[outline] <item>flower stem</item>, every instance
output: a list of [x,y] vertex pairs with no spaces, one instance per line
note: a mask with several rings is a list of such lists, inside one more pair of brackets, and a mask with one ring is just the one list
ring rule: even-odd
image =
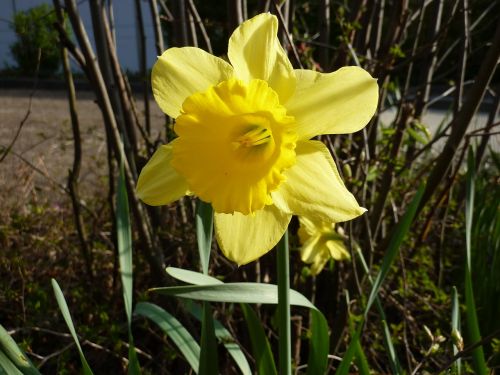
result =
[[291,375],[291,323],[289,291],[290,287],[289,274],[289,256],[288,235],[288,231],[287,229],[277,246],[277,262],[278,284],[278,318],[279,340],[279,373],[283,375]]

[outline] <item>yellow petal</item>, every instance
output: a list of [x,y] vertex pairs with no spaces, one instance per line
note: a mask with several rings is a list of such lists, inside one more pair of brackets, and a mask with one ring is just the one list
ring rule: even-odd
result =
[[350,259],[350,255],[345,246],[343,242],[344,241],[327,240],[325,244],[332,258],[339,261],[342,260],[346,259]]
[[204,91],[209,87],[217,84],[232,77],[233,73],[233,68],[227,62],[204,51],[198,48],[192,47],[184,47],[180,48],[170,48],[161,55],[153,67],[151,78],[153,93],[156,100],[162,111],[173,118],[175,118],[179,115],[183,103],[186,98],[195,93]]
[[318,275],[322,270],[328,261],[330,257],[326,254],[322,252],[317,254],[312,263],[310,270],[311,270],[311,274],[314,276]]
[[334,162],[328,150],[324,144],[318,141],[305,141],[297,143],[296,149],[297,163],[284,173],[286,179],[280,186],[277,191],[272,193],[273,202],[277,207],[286,212],[308,217],[312,220],[328,222],[341,222],[350,220],[364,213],[365,209],[359,206],[355,198],[346,188],[340,177]]
[[232,214],[215,213],[215,222],[216,236],[220,247],[225,256],[239,265],[244,265],[262,256],[274,247],[283,235],[291,219],[291,215],[283,213],[274,206],[266,206],[263,210],[256,211],[254,215],[246,215],[236,212]]
[[254,17],[240,25],[233,33],[229,40],[228,55],[230,61],[234,68],[236,77],[245,81],[248,81],[254,78],[265,80],[279,94],[281,104],[293,95],[295,88],[295,73],[289,60],[277,37],[278,23],[277,18],[269,13],[264,13]]
[[247,83],[237,79],[230,79],[201,93],[194,94],[184,101],[182,113],[177,119],[174,129],[178,136],[174,144],[172,166],[188,181],[189,189],[206,202],[210,202],[216,212],[229,213],[237,211],[247,215],[272,203],[270,192],[276,189],[284,178],[282,172],[295,163],[295,137],[293,117],[286,116],[286,109],[279,104],[278,96],[264,81],[255,79]]
[[344,67],[332,73],[325,74],[308,70],[296,70],[297,84],[294,96],[286,104],[289,114],[294,116],[297,122],[299,139],[309,139],[314,136],[322,134],[340,134],[356,132],[366,126],[375,112],[378,101],[378,86],[376,80],[366,71],[358,67]]
[[309,239],[305,241],[300,249],[301,256],[301,260],[306,263],[312,263],[317,254],[317,253],[321,251],[318,247],[318,242],[320,239],[320,235],[316,235],[309,238]]
[[187,194],[188,187],[186,182],[183,177],[178,174],[172,167],[170,163],[172,159],[172,143],[159,147],[148,162],[144,167],[141,172],[138,180],[136,189],[138,197],[147,204],[154,206],[169,204]]

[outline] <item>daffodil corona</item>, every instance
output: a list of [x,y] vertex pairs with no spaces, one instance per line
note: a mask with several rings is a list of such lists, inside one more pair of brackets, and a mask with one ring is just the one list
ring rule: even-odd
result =
[[277,38],[278,23],[275,16],[265,13],[252,18],[238,27],[229,40],[228,56],[230,63],[194,47],[170,48],[160,56],[152,71],[152,85],[155,98],[161,109],[175,120],[174,130],[178,137],[168,144],[160,147],[141,172],[137,186],[138,195],[146,203],[152,205],[168,204],[189,193],[213,205],[215,213],[216,238],[225,256],[241,265],[257,259],[271,249],[284,233],[293,214],[331,222],[349,221],[364,212],[342,182],[329,152],[321,142],[310,140],[315,135],[349,133],[362,129],[374,114],[378,99],[378,88],[375,80],[363,68],[346,67],[332,73],[324,74],[308,70],[294,70]]

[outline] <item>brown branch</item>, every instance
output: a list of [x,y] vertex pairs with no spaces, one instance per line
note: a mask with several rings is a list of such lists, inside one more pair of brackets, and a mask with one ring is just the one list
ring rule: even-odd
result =
[[466,100],[461,109],[452,121],[451,134],[429,176],[424,193],[418,211],[424,207],[433,195],[441,181],[443,175],[445,175],[450,166],[452,160],[467,130],[469,123],[476,112],[481,102],[490,81],[495,71],[500,54],[500,22],[492,39],[492,43],[482,63],[478,74]]
[[[79,240],[81,253],[85,263],[87,274],[91,281],[93,278],[92,261],[92,254],[89,248],[83,220],[80,209],[79,186],[79,178],[81,166],[82,152],[82,144],[80,130],[80,126],[76,106],[76,99],[75,88],[69,62],[68,52],[63,43],[59,43],[68,99],[73,137],[74,141],[74,155],[72,168],[68,173],[68,179],[67,184],[72,203],[74,220]],[[62,9],[59,0],[53,0],[54,7],[59,24],[64,28],[65,22]]]

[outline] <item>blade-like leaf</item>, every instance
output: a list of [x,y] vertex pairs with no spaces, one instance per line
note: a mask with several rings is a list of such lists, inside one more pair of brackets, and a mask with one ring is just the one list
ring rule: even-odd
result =
[[0,374],[15,375],[23,375],[23,373],[15,366],[7,355],[0,350]]
[[[246,358],[241,349],[231,334],[218,320],[214,319],[214,324],[215,334],[217,338],[224,346],[235,362],[238,366],[240,370],[242,375],[251,375],[252,373],[250,367]],[[190,313],[197,319],[201,321],[202,317],[202,310],[199,305],[189,300],[187,300],[185,304]]]
[[[392,337],[388,327],[387,323],[386,315],[379,297],[378,298],[378,294],[375,298],[375,305],[378,311],[383,328],[383,334],[384,344],[389,359],[389,363],[394,374],[398,374],[402,373],[402,369],[398,358],[392,341]],[[361,250],[358,245],[354,247],[364,270],[367,275],[369,282],[373,285],[373,280],[371,276],[365,259]]]
[[132,262],[132,240],[129,213],[129,207],[123,168],[123,163],[121,164],[117,192],[117,210],[116,214],[117,234],[117,242],[119,258],[120,272],[123,290],[123,295],[128,325],[130,326],[131,322],[132,308],[133,269]]
[[[455,339],[459,339],[458,335],[462,336],[461,335],[461,331],[460,316],[459,306],[458,293],[456,288],[454,285],[452,292],[452,336],[455,335]],[[458,358],[454,363],[453,367],[456,375],[461,375],[462,373],[461,358]],[[455,355],[459,352],[459,348],[454,343],[453,348],[453,354]]]
[[178,280],[189,284],[198,285],[224,284],[223,282],[215,278],[201,273],[183,269],[174,267],[167,267],[166,272],[171,276]]
[[129,211],[128,198],[125,181],[123,161],[120,166],[120,172],[117,189],[117,211],[116,215],[117,233],[117,241],[120,269],[120,274],[122,283],[124,303],[127,319],[129,342],[129,354],[128,375],[136,375],[140,374],[140,367],[136,352],[131,329],[132,309],[133,277],[132,239]]
[[213,227],[213,210],[211,204],[198,200],[196,214],[196,230],[198,247],[201,265],[203,274],[208,274],[208,270],[211,250]]
[[12,337],[11,337],[1,324],[0,326],[0,351],[3,351],[6,356],[10,359],[17,368],[21,369],[23,374],[30,375],[40,375],[40,372],[38,370],[31,362],[25,354],[18,346]]
[[359,340],[357,340],[356,343],[356,354],[355,352],[356,363],[358,367],[360,375],[370,375],[370,371],[368,363],[365,355]]
[[[277,304],[278,300],[277,291],[277,286],[273,284],[253,283],[229,283],[209,285],[196,285],[156,288],[150,289],[150,291],[183,298],[187,298],[204,301],[217,302],[250,303]],[[290,300],[292,305],[307,307],[313,309],[317,309],[307,298],[291,288],[290,293]]]
[[145,317],[157,324],[174,343],[194,371],[198,374],[200,352],[200,348],[197,342],[178,320],[170,314],[160,307],[154,304],[145,302],[136,303],[134,314]]
[[[170,267],[166,269],[169,274],[179,280],[190,283],[195,283],[195,285],[174,287],[156,288],[150,290],[168,295],[191,299],[204,301],[242,303],[278,304],[277,286],[272,284],[252,283],[224,283],[219,280],[212,277],[191,271],[184,270]],[[308,373],[313,374],[312,371],[317,370],[316,374],[320,374],[326,372],[327,361],[327,357],[329,349],[328,332],[328,326],[325,318],[321,312],[305,297],[297,291],[290,289],[290,305],[307,307],[312,309],[312,327],[311,348],[314,352],[309,362],[313,369]],[[264,348],[260,344],[258,348]],[[260,321],[257,320],[260,326]],[[271,366],[265,368],[271,368]]]
[[65,299],[61,289],[56,280],[52,279],[52,285],[59,308],[61,312],[71,334],[79,352],[81,362],[84,375],[89,375],[93,374],[84,355],[72,321],[71,315]]
[[[466,194],[465,210],[466,228],[466,255],[465,278],[465,292],[466,314],[467,319],[466,322],[470,344],[481,341],[481,337],[476,309],[472,282],[471,269],[471,232],[473,215],[474,199],[475,177],[474,169],[475,167],[475,158],[472,149],[469,149],[468,156],[468,162]],[[473,363],[476,375],[487,375],[488,371],[483,351],[483,347],[480,345],[472,351]]]
[[250,337],[252,348],[253,357],[254,357],[256,365],[256,372],[259,374],[277,375],[277,371],[270,345],[263,328],[261,321],[251,307],[246,304],[240,304],[247,324],[248,332]]
[[394,260],[398,253],[400,246],[409,230],[412,223],[424,191],[424,185],[422,184],[419,188],[416,194],[409,205],[407,210],[401,220],[396,227],[392,235],[382,262],[381,268],[374,281],[365,310],[365,317],[368,312],[377,295],[380,288],[387,275]]
[[[343,357],[341,362],[335,374],[338,375],[345,375],[349,373],[349,369],[359,341],[363,324],[366,317],[373,303],[377,298],[379,289],[384,281],[397,254],[400,246],[409,230],[424,191],[424,185],[422,184],[415,195],[403,217],[396,227],[392,235],[384,257],[382,263],[379,273],[373,282],[372,287],[368,301],[365,307],[363,320],[359,323],[355,333],[351,339],[347,350]],[[398,371],[397,368],[392,371]],[[392,345],[391,341],[388,342]]]
[[213,319],[211,305],[207,302],[203,302],[202,324],[201,345],[199,375],[209,375],[218,374],[218,358],[217,345],[215,335]]
[[309,346],[309,350],[307,374],[313,375],[318,374],[325,374],[327,369],[329,349],[329,329],[326,320],[318,310],[311,310],[311,327],[310,329],[311,333]]

